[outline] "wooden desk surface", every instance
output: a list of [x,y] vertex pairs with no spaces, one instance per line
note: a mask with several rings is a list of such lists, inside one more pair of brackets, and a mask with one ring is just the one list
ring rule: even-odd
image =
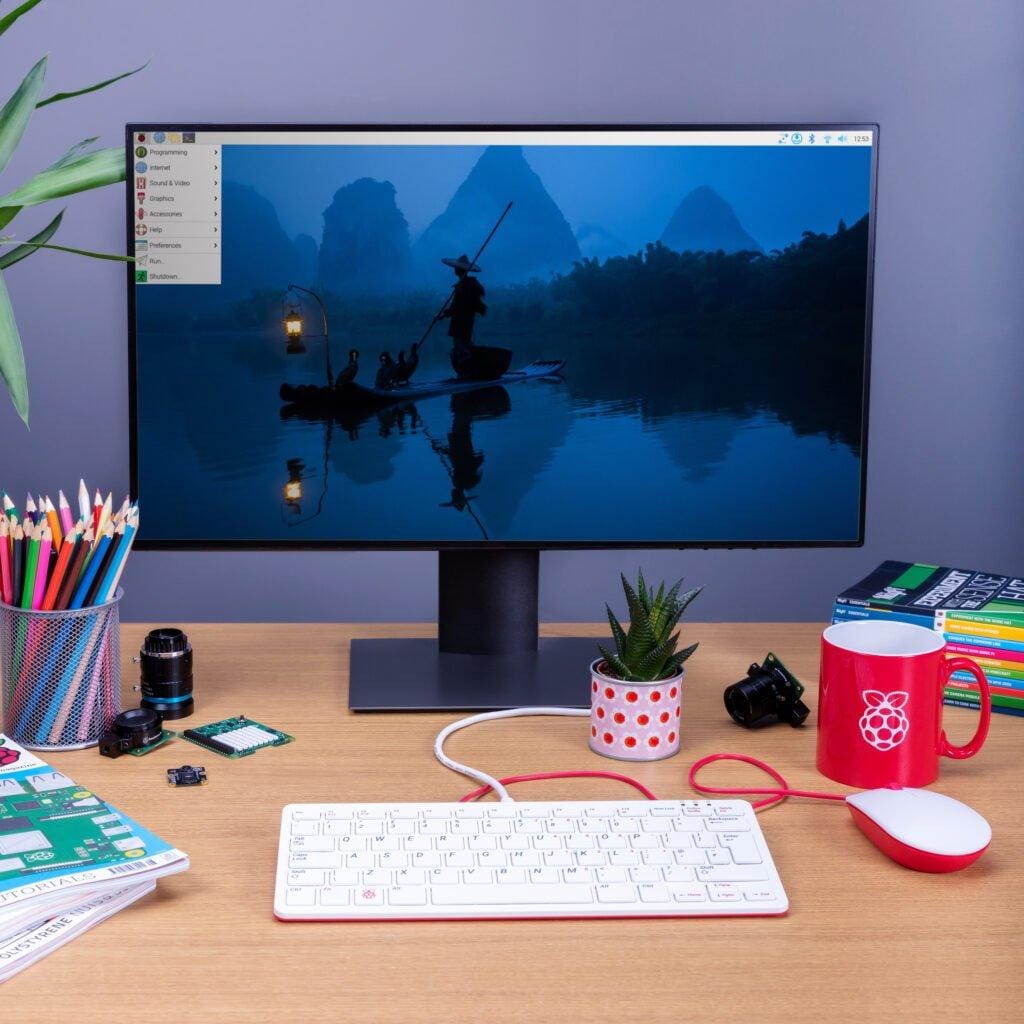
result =
[[[2,1006],[20,1005],[53,1021],[200,1021],[235,1010],[247,1022],[484,1022],[538,1021],[835,1024],[851,1023],[1021,1020],[1024,835],[1022,743],[1024,720],[995,715],[988,745],[977,759],[944,763],[940,789],[985,813],[994,829],[993,847],[977,865],[957,875],[931,876],[900,869],[867,843],[840,805],[795,801],[762,813],[762,825],[792,903],[788,917],[767,919],[355,924],[284,924],[271,916],[280,807],[290,802],[455,800],[471,787],[432,760],[432,737],[451,715],[350,715],[345,708],[348,641],[351,636],[429,635],[429,627],[306,625],[196,625],[186,627],[195,647],[198,708],[189,725],[243,713],[294,734],[296,743],[231,762],[179,740],[141,759],[104,760],[94,750],[50,756],[54,764],[189,853],[189,872],[160,882],[157,892],[31,968],[4,986]],[[771,648],[809,685],[816,679],[818,625],[691,625],[684,632],[702,646],[688,665],[680,756],[631,771],[662,797],[689,797],[685,771],[696,757],[719,749],[755,753],[779,768],[795,786],[830,788],[813,768],[814,729],[777,726],[752,734],[731,724],[721,706],[721,692]],[[486,724],[451,738],[449,752],[499,775],[541,770],[623,767],[587,750],[584,720],[522,720]],[[626,799],[634,794],[611,781],[572,780],[516,786],[520,799]],[[204,763],[211,779],[204,789],[168,788],[164,770],[183,763]],[[123,627],[124,679],[138,678],[130,660],[148,626]],[[974,729],[974,712],[946,708],[949,731],[959,739]],[[761,777],[717,765],[717,778],[733,784]],[[550,635],[603,631],[576,626],[548,628]]]

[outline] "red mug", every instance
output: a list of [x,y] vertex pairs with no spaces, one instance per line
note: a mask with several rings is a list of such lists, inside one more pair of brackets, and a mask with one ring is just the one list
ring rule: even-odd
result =
[[[991,715],[991,700],[988,682],[981,668],[969,658],[945,658],[943,634],[902,622],[861,620],[838,623],[826,629],[822,634],[818,713],[817,766],[821,773],[838,782],[859,788],[920,787],[934,782],[938,775],[940,756],[964,760],[979,752],[988,734]],[[952,672],[963,669],[973,674],[980,687],[980,717],[975,735],[965,746],[953,746],[942,727],[943,691]]]

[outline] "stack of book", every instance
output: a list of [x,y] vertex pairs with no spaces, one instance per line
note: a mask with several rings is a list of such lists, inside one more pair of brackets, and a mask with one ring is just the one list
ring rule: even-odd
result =
[[188,857],[4,735],[0,733],[0,983],[155,889],[156,879],[187,869]]
[[[834,603],[833,622],[868,619],[909,622],[937,631],[945,636],[947,657],[967,656],[977,662],[986,675],[992,694],[993,711],[1024,717],[1024,578],[940,566],[886,561],[860,582],[839,595]],[[943,695],[947,704],[978,709],[980,700],[978,684],[969,672],[956,671],[952,675]]]

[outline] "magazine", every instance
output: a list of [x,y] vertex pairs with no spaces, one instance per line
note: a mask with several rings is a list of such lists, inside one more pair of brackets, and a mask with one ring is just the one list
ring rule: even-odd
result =
[[[158,878],[187,869],[188,857],[0,732],[0,981],[148,892]],[[11,953],[12,945],[20,949],[28,942],[32,955]],[[43,927],[60,919],[60,926]]]

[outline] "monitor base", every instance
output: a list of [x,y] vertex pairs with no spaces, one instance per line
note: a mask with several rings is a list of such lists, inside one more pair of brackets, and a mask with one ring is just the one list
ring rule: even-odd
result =
[[569,638],[540,638],[537,651],[486,655],[441,653],[436,639],[360,639],[351,641],[349,707],[353,711],[440,711],[494,710],[536,705],[587,708],[590,703],[589,666],[598,654],[595,638],[573,637]]

